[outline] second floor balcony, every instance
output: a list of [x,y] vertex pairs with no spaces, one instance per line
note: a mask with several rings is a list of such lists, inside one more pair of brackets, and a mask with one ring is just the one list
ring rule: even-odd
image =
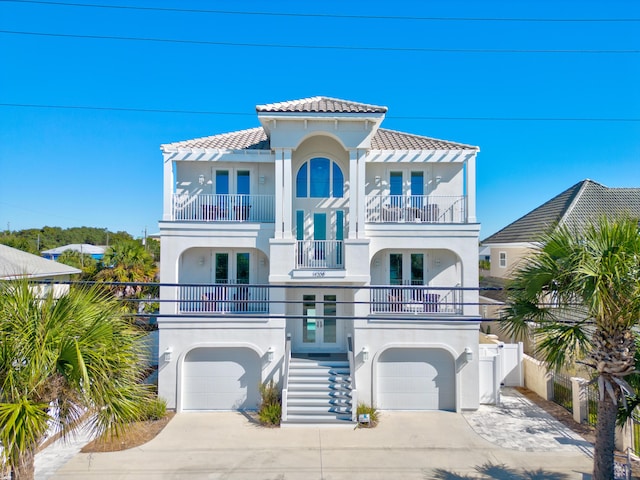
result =
[[344,242],[340,240],[298,240],[296,246],[296,256],[297,260],[296,265],[299,269],[344,269]]
[[179,287],[179,313],[267,313],[269,309],[269,291],[267,286],[240,284],[213,284],[209,285],[191,285]]
[[420,285],[413,285],[409,286],[388,286],[372,287],[370,291],[370,313],[410,313],[417,314],[430,313],[463,314],[462,291],[459,287],[453,288],[431,287]]
[[408,196],[400,195],[368,195],[366,199],[366,221],[370,223],[450,223],[463,223],[467,222],[466,203],[466,196],[442,196],[412,195]]
[[271,195],[210,194],[209,194],[173,194],[171,220],[184,221],[225,222],[244,222],[273,223],[275,219],[275,197]]

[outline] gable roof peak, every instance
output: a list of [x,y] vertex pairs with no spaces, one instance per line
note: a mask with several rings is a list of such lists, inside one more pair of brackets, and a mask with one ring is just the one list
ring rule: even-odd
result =
[[360,113],[358,114],[367,113],[383,114],[387,112],[387,107],[351,101],[325,96],[315,96],[295,100],[266,104],[256,106],[257,113]]

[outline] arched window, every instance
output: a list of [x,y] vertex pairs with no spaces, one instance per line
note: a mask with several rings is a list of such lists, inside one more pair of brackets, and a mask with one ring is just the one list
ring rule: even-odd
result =
[[328,197],[341,198],[344,196],[344,177],[342,171],[337,163],[327,158],[318,157],[311,159],[303,164],[298,171],[296,179],[296,197],[301,198],[330,198]]

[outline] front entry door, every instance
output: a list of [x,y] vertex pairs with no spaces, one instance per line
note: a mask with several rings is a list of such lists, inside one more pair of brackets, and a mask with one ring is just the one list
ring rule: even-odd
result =
[[337,314],[337,298],[335,294],[316,294],[304,294],[302,300],[302,316],[301,323],[296,344],[296,350],[303,352],[338,351],[342,348],[342,325],[338,323],[336,316]]

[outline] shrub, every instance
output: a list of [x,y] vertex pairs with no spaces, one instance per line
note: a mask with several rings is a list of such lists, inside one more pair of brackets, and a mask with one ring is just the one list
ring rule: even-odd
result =
[[259,389],[262,400],[258,413],[259,420],[263,424],[273,426],[280,426],[282,409],[281,404],[281,393],[277,384],[272,379],[268,384],[259,384]]
[[143,417],[142,420],[146,420],[155,421],[159,420],[165,417],[167,412],[166,400],[162,398],[157,397],[148,401],[144,407]]
[[281,419],[282,409],[280,403],[276,404],[271,404],[262,406],[258,414],[259,419],[262,424],[272,426],[276,426],[280,425]]
[[372,428],[376,426],[379,420],[378,413],[377,409],[373,406],[366,405],[365,403],[359,403],[357,407],[357,413],[358,418],[360,414],[369,414],[370,422],[368,426],[365,424],[360,424],[361,427]]

